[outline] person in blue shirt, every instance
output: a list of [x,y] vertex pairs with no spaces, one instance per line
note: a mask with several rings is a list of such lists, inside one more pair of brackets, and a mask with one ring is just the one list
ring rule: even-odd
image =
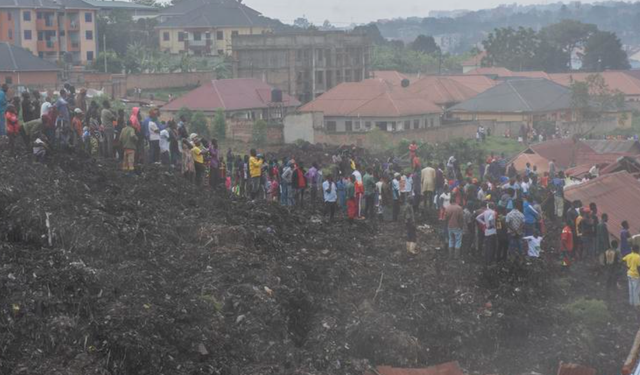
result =
[[7,106],[7,98],[6,96],[9,89],[8,85],[6,83],[1,86],[0,95],[0,136],[5,136],[6,134],[5,118],[5,114]]
[[533,204],[529,200],[526,196],[523,200],[524,201],[523,206],[524,222],[525,220],[524,228],[525,236],[532,236],[537,223],[539,219],[540,215],[535,209]]

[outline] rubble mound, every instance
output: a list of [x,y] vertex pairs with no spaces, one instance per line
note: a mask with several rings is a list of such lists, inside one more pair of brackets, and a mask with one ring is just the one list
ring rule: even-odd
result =
[[[419,256],[411,257],[404,250],[404,228],[399,224],[370,225],[366,222],[325,224],[315,209],[290,210],[274,204],[242,200],[221,192],[199,191],[170,170],[150,165],[137,175],[122,174],[114,163],[84,159],[60,153],[45,165],[3,153],[0,170],[0,374],[254,374],[361,374],[372,364],[414,367],[456,360],[472,371],[507,373],[555,369],[559,360],[581,360],[600,369],[614,369],[623,354],[610,341],[628,336],[621,328],[598,330],[587,344],[575,337],[565,337],[565,332],[583,332],[564,316],[560,301],[569,298],[553,281],[565,275],[543,261],[526,264],[511,263],[484,269],[475,262],[458,263],[448,260],[440,247],[434,227],[421,227]],[[567,290],[578,289],[570,278]]]

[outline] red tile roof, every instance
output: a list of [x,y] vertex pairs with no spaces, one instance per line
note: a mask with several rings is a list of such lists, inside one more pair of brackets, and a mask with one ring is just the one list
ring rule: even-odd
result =
[[538,173],[543,173],[549,171],[549,160],[537,154],[533,153],[521,153],[511,160],[509,164],[513,164],[518,172],[523,172],[526,168],[526,164],[529,163],[531,167],[536,166]]
[[577,161],[592,154],[597,154],[593,150],[585,144],[579,141],[576,142],[572,139],[564,138],[547,141],[530,146],[530,150],[548,160],[555,159],[558,167],[566,169],[575,165]]
[[[610,90],[618,90],[628,96],[640,96],[640,80],[633,75],[622,71],[605,71],[605,72],[598,73],[603,77],[605,82]],[[572,82],[579,81],[584,81],[589,76],[596,73],[560,73],[558,74],[550,74],[550,79],[565,86],[570,86]]]
[[450,103],[459,103],[476,96],[479,92],[451,78],[442,76],[426,76],[423,78],[410,84],[408,90],[437,104],[442,105]]
[[495,75],[501,77],[509,77],[513,76],[513,72],[510,70],[506,68],[500,67],[483,67],[481,68],[475,69],[467,73],[467,74],[474,75]]
[[436,375],[463,375],[462,371],[459,367],[457,362],[450,362],[425,368],[414,369],[410,368],[396,368],[388,366],[378,366],[376,370],[378,374],[374,372],[368,372],[364,375]]
[[406,89],[379,78],[375,79],[369,79],[359,82],[342,83],[326,92],[316,99],[300,108],[301,112],[323,112],[325,116],[366,117],[397,117],[419,115],[431,113],[440,113],[441,109],[434,103]]
[[596,203],[599,213],[607,213],[609,217],[609,223],[608,227],[612,236],[619,239],[619,235],[621,230],[621,222],[627,220],[631,227],[632,231],[637,231],[640,227],[640,212],[637,208],[640,204],[640,183],[631,175],[625,171],[603,175],[590,181],[577,185],[570,186],[564,189],[564,198],[570,201],[581,200],[584,205],[588,205],[592,202]]
[[[268,108],[271,97],[272,87],[266,83],[258,79],[252,78],[242,78],[240,79],[227,79],[210,81],[182,96],[166,104],[162,109],[168,111],[178,111],[181,107],[186,107],[190,109],[211,112],[215,111],[220,108],[226,111],[236,111],[240,110]],[[296,107],[300,105],[299,101],[283,93],[283,103],[287,106],[292,106]]]
[[483,92],[501,83],[484,75],[477,75],[467,74],[465,75],[458,75],[444,76],[450,79],[454,80],[463,85],[478,93]]
[[372,78],[379,78],[390,83],[400,85],[403,79],[411,79],[407,76],[397,71],[372,71]]

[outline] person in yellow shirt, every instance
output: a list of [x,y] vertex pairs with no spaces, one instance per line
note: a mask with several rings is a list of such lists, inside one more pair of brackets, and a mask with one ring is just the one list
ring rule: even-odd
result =
[[629,282],[629,301],[630,305],[635,306],[640,306],[640,248],[637,244],[632,247],[632,252],[624,257],[623,260],[626,264],[628,269],[627,274]]
[[191,150],[194,162],[195,172],[195,182],[196,186],[201,186],[202,184],[204,174],[205,170],[204,163],[204,152],[199,138],[197,137],[191,137],[194,145]]
[[261,183],[261,179],[263,160],[257,157],[257,152],[254,148],[250,150],[249,167],[250,179],[251,195],[251,199],[255,200],[258,194],[260,187]]

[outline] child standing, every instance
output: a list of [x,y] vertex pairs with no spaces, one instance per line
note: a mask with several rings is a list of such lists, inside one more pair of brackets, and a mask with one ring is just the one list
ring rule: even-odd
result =
[[540,256],[541,248],[541,243],[543,238],[540,234],[538,230],[535,230],[533,236],[527,236],[523,238],[527,242],[528,246],[528,256],[537,258]]

